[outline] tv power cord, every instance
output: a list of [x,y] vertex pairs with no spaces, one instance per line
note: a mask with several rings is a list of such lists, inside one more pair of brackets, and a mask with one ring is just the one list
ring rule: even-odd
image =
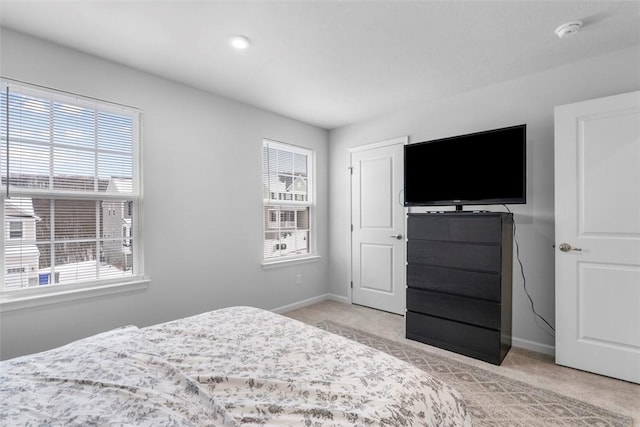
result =
[[[523,281],[523,288],[526,295],[530,303],[531,309],[534,315],[541,320],[555,333],[555,328],[541,315],[536,311],[535,307],[534,302],[527,288],[526,283],[526,277],[525,277],[523,264],[521,261],[519,253],[519,245],[517,237],[517,227],[514,219],[514,240],[516,248],[516,258],[520,267],[521,274]],[[506,204],[503,205],[509,213],[512,213]]]

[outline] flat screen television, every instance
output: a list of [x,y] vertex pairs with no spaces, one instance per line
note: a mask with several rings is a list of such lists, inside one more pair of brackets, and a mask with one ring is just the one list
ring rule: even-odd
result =
[[456,210],[461,210],[464,205],[526,204],[526,124],[405,145],[404,150],[404,206],[456,206]]

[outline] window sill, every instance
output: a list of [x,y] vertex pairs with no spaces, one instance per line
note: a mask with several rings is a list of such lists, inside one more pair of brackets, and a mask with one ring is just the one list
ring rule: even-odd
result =
[[265,262],[262,263],[262,269],[269,269],[281,267],[285,267],[293,265],[313,262],[317,262],[321,260],[321,256],[317,255],[311,255],[313,256],[308,256],[301,258],[295,258],[279,260],[275,261]]
[[69,285],[60,286],[60,289],[46,289],[46,291],[34,293],[27,295],[19,291],[6,292],[0,295],[0,313],[53,304],[114,294],[130,292],[141,290],[148,288],[150,280],[146,278],[134,278],[131,281],[90,286],[68,288]]

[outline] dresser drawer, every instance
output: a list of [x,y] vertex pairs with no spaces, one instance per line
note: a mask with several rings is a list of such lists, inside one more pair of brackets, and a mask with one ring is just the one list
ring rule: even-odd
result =
[[497,245],[481,244],[472,244],[440,241],[418,240],[409,239],[407,243],[407,259],[409,263],[425,264],[435,266],[459,268],[492,272],[501,272],[501,247]]
[[501,315],[501,304],[498,302],[487,301],[447,294],[439,293],[416,289],[407,288],[407,310],[426,314],[447,319],[458,321],[496,330],[500,329]]
[[488,215],[459,214],[451,215],[429,214],[414,214],[408,216],[407,233],[411,239],[438,240],[465,242],[492,243],[501,243],[502,220],[499,214],[494,216]]
[[480,298],[495,301],[500,301],[501,297],[501,274],[493,272],[484,272],[461,270],[452,268],[432,266],[412,263],[407,265],[407,286],[413,288],[442,292],[470,297]]
[[501,349],[501,339],[500,332],[466,324],[408,311],[406,315],[406,338],[432,345],[482,360],[495,364],[500,364],[506,353],[506,349]]

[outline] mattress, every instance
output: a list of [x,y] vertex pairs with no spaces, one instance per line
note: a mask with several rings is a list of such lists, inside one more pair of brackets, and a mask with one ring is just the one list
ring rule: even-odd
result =
[[470,426],[471,421],[462,397],[451,387],[415,367],[377,350],[286,317],[253,307],[229,307],[145,328],[128,326],[86,338],[56,349],[0,362],[0,425],[129,425],[218,426],[270,425],[277,426]]

